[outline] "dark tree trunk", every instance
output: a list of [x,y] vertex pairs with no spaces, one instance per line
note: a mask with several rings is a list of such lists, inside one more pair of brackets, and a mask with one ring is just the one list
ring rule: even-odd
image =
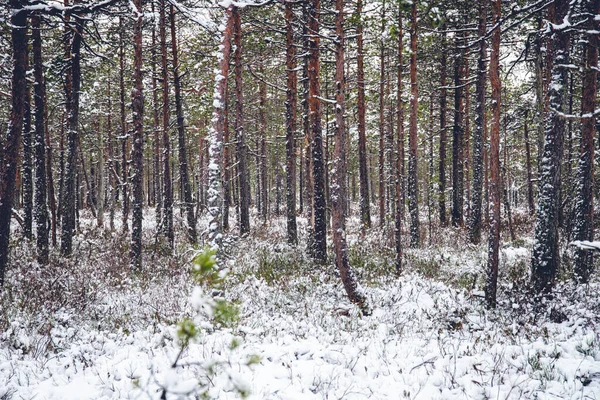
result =
[[170,248],[173,248],[174,242],[173,219],[173,185],[171,175],[171,153],[169,133],[169,93],[167,61],[166,26],[167,22],[166,15],[166,4],[165,0],[160,0],[159,7],[159,33],[161,57],[162,99],[162,125],[163,163],[163,191],[162,195],[163,211],[162,232],[166,238]]
[[327,234],[326,217],[326,207],[324,173],[322,129],[321,123],[322,113],[321,109],[319,76],[320,66],[320,41],[319,30],[320,0],[310,0],[308,6],[309,17],[308,28],[310,35],[308,39],[309,51],[308,71],[309,93],[308,101],[309,109],[310,129],[313,140],[312,153],[314,188],[313,213],[314,241],[314,256],[316,260],[323,262],[327,260],[326,232]]
[[286,31],[286,71],[287,75],[286,108],[286,193],[287,231],[287,237],[288,243],[294,245],[298,242],[297,235],[296,212],[296,153],[295,144],[296,126],[297,88],[296,65],[296,56],[293,27],[294,19],[292,3],[288,1],[285,5]]
[[335,166],[332,178],[332,225],[335,259],[344,287],[351,301],[359,306],[363,314],[367,315],[371,313],[367,298],[360,286],[349,264],[345,228],[346,215],[345,211],[346,187],[346,146],[344,113],[345,109],[345,84],[344,61],[344,15],[343,10],[344,0],[336,0],[336,75],[336,101],[335,114],[336,126],[333,162]]
[[463,212],[463,206],[464,160],[464,90],[462,79],[464,72],[464,54],[458,50],[461,45],[461,41],[457,38],[456,43],[457,56],[455,61],[454,76],[454,84],[455,88],[454,99],[454,114],[453,137],[452,162],[452,226],[458,227],[464,225]]
[[175,19],[175,10],[171,3],[170,8],[171,38],[172,42],[173,64],[172,66],[173,74],[178,135],[178,149],[180,182],[183,192],[183,205],[187,222],[186,226],[187,236],[190,243],[194,244],[197,242],[196,223],[194,212],[194,202],[192,196],[192,189],[189,178],[185,131],[185,125],[181,91],[181,79],[179,71],[178,50]]
[[260,112],[260,147],[259,180],[261,184],[261,192],[260,194],[262,206],[261,213],[263,221],[267,221],[269,208],[268,206],[267,173],[267,157],[266,134],[266,118],[265,114],[266,100],[266,85],[261,81],[259,90]]
[[367,163],[366,134],[366,118],[364,61],[363,34],[364,30],[362,17],[363,0],[358,0],[356,11],[359,19],[357,27],[357,79],[358,95],[357,102],[358,124],[358,144],[359,166],[360,194],[360,219],[363,230],[371,227],[369,188],[369,181]]
[[67,151],[64,176],[64,197],[62,202],[61,249],[62,256],[70,256],[72,252],[72,243],[76,228],[75,219],[75,215],[77,207],[76,196],[76,190],[77,160],[79,137],[78,129],[79,119],[79,100],[81,77],[80,58],[82,40],[83,22],[79,17],[74,16],[74,27],[71,36],[71,42],[69,54],[69,67],[70,71],[67,75],[67,82],[66,89],[68,93],[66,105],[67,109],[67,122],[66,126],[67,136]]
[[[230,142],[229,119],[229,101],[228,103],[229,93],[228,86],[226,83],[225,87],[223,113],[223,175],[223,203],[222,226],[224,231],[229,230],[229,211],[232,201],[232,190],[233,188],[231,176],[231,151]],[[227,82],[227,77],[224,78]]]
[[130,259],[130,267],[139,270],[142,266],[142,232],[143,210],[143,184],[142,180],[143,172],[143,145],[144,139],[143,124],[144,102],[143,92],[142,59],[142,31],[143,23],[142,0],[133,0],[136,8],[136,19],[134,25],[134,52],[132,102],[133,126],[133,147],[132,156],[133,162],[132,185],[133,198],[132,211],[132,225]]
[[121,19],[119,21],[119,48],[119,63],[120,67],[119,74],[119,95],[120,109],[121,149],[121,154],[122,158],[121,163],[121,178],[122,214],[122,228],[123,232],[128,232],[129,204],[129,191],[128,154],[129,145],[128,142],[129,134],[126,121],[125,102],[125,85],[124,81],[125,69],[124,45],[123,34],[123,27]]
[[533,186],[533,177],[532,173],[531,152],[530,148],[529,127],[529,110],[525,110],[524,119],[524,135],[526,158],[527,186],[527,193],[528,207],[529,215],[533,215],[535,211],[534,201]]
[[409,147],[408,190],[409,203],[411,247],[419,247],[420,243],[419,211],[418,208],[418,181],[417,148],[418,142],[417,131],[418,95],[417,72],[417,4],[414,0],[411,9],[411,17],[410,38],[411,42],[410,73],[411,92],[410,103]]
[[11,26],[12,49],[13,59],[11,85],[11,108],[8,131],[4,141],[2,153],[3,163],[0,167],[0,286],[4,285],[5,272],[8,261],[8,257],[10,234],[10,224],[16,185],[16,179],[24,112],[24,105],[26,97],[26,76],[27,54],[26,50],[27,42],[25,25],[27,20],[27,14],[23,9],[23,0],[10,0],[9,5],[11,12],[10,22]]
[[[500,230],[501,181],[500,170],[500,156],[499,152],[500,132],[501,87],[499,71],[500,29],[495,29],[492,34],[490,66],[490,79],[492,91],[492,114],[490,148],[490,198],[492,213],[490,220],[488,251],[488,262],[486,274],[485,289],[485,297],[488,307],[492,308],[496,306],[496,300],[499,254]],[[493,26],[497,24],[501,15],[501,0],[493,0],[492,7]]]
[[39,263],[43,265],[48,263],[49,247],[49,241],[47,197],[46,145],[45,140],[46,135],[45,128],[45,121],[46,93],[43,67],[40,14],[34,14],[31,19],[32,23],[32,45],[34,68],[34,77],[35,81],[34,88],[35,118],[35,211],[37,242],[37,258]]
[[[565,67],[569,62],[569,52],[570,34],[566,29],[552,30],[551,40],[553,44],[547,54],[547,67],[551,69],[551,81],[548,87],[549,106],[545,118],[545,141],[540,180],[540,194],[537,211],[537,218],[535,230],[532,263],[532,279],[535,290],[539,293],[548,293],[554,285],[560,262],[558,228],[559,206],[559,193],[561,185],[561,168],[564,144],[565,119],[560,115],[566,111],[566,106],[568,82],[568,71]],[[555,0],[554,5],[554,18],[550,21],[555,24],[561,24],[567,14],[570,4],[568,0]]]
[[234,26],[234,41],[235,45],[234,58],[235,91],[236,99],[236,115],[235,120],[236,142],[236,152],[239,174],[239,199],[240,203],[239,222],[240,235],[244,235],[250,232],[249,208],[250,196],[250,188],[249,188],[246,150],[244,126],[243,96],[242,79],[242,47],[241,36],[242,38],[240,9],[235,6],[233,10]]
[[397,150],[396,159],[396,168],[398,172],[395,183],[396,189],[395,238],[395,264],[396,272],[399,276],[402,271],[403,248],[402,247],[402,221],[404,217],[405,188],[404,163],[404,106],[402,98],[403,87],[402,83],[403,61],[403,34],[402,11],[399,7],[398,14],[398,47],[397,56],[398,60],[397,73],[397,141],[396,146]]
[[[152,27],[152,42],[151,51],[152,73],[152,83],[153,135],[153,199],[155,207],[156,226],[159,228],[162,220],[162,191],[161,168],[161,158],[160,149],[161,145],[160,130],[161,132],[159,114],[160,106],[158,97],[157,76],[157,70],[156,66],[157,62],[156,45],[156,26],[153,22]],[[154,2],[152,2],[152,11],[154,14]]]
[[378,170],[378,193],[379,215],[379,225],[384,227],[385,221],[385,216],[386,212],[385,207],[386,202],[385,189],[385,92],[385,51],[384,40],[385,34],[384,30],[386,29],[385,18],[386,7],[385,0],[382,3],[381,28],[380,50],[379,101],[379,137]]
[[[22,172],[22,200],[24,215],[23,220],[24,236],[30,240],[33,238],[32,224],[33,220],[33,163],[34,140],[32,129],[31,94],[31,84],[26,80],[26,98],[24,108],[22,141],[23,149]],[[30,68],[29,61],[30,56],[28,45],[26,48],[26,69],[28,72]]]
[[481,239],[482,215],[482,196],[484,165],[484,133],[486,121],[486,109],[485,105],[486,85],[486,61],[487,56],[486,41],[482,39],[486,34],[486,27],[488,0],[481,0],[478,2],[479,18],[478,35],[480,39],[478,53],[476,91],[475,124],[473,138],[473,178],[471,202],[471,211],[469,217],[469,241],[474,244],[478,244]]
[[447,112],[447,91],[446,87],[447,83],[447,53],[445,25],[442,25],[442,39],[441,60],[440,64],[441,72],[440,86],[441,84],[440,99],[440,131],[439,154],[439,206],[440,224],[443,226],[447,226],[445,194],[446,190],[446,168],[447,122],[446,118]]
[[[581,130],[581,140],[579,162],[577,171],[578,177],[575,212],[575,240],[592,241],[594,237],[594,225],[593,221],[594,209],[593,201],[594,173],[594,139],[596,118],[592,116],[595,112],[597,92],[598,46],[598,31],[600,23],[595,18],[600,12],[600,0],[589,0],[585,2],[588,14],[588,41],[585,46],[584,75],[582,85],[583,94],[581,104],[582,121]],[[591,251],[579,250],[575,252],[574,277],[579,283],[588,283],[593,268],[593,255]]]

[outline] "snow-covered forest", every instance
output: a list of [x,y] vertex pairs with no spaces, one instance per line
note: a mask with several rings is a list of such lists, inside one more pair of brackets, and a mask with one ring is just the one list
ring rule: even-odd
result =
[[222,0],[3,0],[0,15],[0,400],[27,399],[600,399],[600,281],[596,268],[600,241],[594,241],[600,188],[595,182],[600,126],[597,94],[600,0]]

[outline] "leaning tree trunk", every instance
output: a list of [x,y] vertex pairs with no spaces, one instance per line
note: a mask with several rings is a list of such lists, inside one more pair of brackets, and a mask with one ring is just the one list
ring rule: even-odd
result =
[[344,115],[345,109],[345,84],[344,61],[344,17],[343,10],[344,0],[336,0],[336,70],[335,74],[336,80],[336,101],[335,114],[336,126],[333,162],[335,166],[332,178],[331,194],[332,208],[332,225],[335,260],[345,289],[351,301],[359,306],[364,315],[369,315],[371,311],[367,298],[349,264],[345,228],[346,215],[345,211],[346,191],[346,136]]
[[359,167],[360,195],[360,215],[361,225],[363,230],[371,227],[369,188],[369,180],[367,162],[366,137],[366,122],[365,89],[364,59],[363,36],[363,18],[362,14],[363,0],[358,0],[357,3],[356,13],[359,19],[357,27],[357,78],[358,96],[357,100],[358,126],[358,145]]
[[234,6],[229,6],[225,11],[224,19],[221,25],[221,43],[219,47],[222,52],[219,56],[219,63],[215,78],[214,97],[213,101],[214,107],[212,121],[213,125],[209,131],[209,159],[208,170],[209,176],[208,199],[208,210],[210,219],[209,226],[209,244],[218,251],[222,242],[222,226],[223,182],[224,178],[222,172],[224,128],[224,112],[226,100],[227,80],[231,50],[231,41],[233,26],[232,10]]
[[[532,263],[532,282],[537,293],[548,293],[554,285],[557,273],[560,265],[558,222],[559,212],[559,195],[561,184],[561,167],[563,156],[565,124],[565,119],[561,116],[566,110],[566,106],[568,82],[568,70],[565,66],[569,63],[569,54],[570,34],[565,27],[559,29],[555,27],[551,34],[553,44],[548,53],[548,66],[551,70],[551,80],[548,86],[549,105],[545,118],[545,139],[540,180],[540,194],[537,210],[537,218],[535,230]],[[570,4],[568,0],[556,0],[554,4],[555,13],[552,24],[561,24],[567,14]]]
[[308,29],[311,34],[308,39],[309,49],[308,73],[309,91],[308,103],[311,135],[313,139],[312,152],[314,190],[313,211],[314,243],[313,247],[315,260],[325,262],[327,257],[326,235],[327,231],[326,220],[326,208],[324,172],[322,128],[321,122],[322,114],[320,96],[319,74],[320,68],[320,41],[319,30],[320,0],[310,0],[308,7],[309,16]]
[[132,187],[133,196],[132,211],[132,225],[130,259],[130,266],[134,269],[141,269],[142,265],[142,232],[143,210],[143,184],[142,180],[143,172],[143,143],[144,139],[143,124],[144,100],[143,94],[142,67],[142,31],[143,23],[142,0],[133,0],[137,11],[135,14],[137,17],[134,24],[134,62],[132,98],[133,130],[133,147],[132,156],[133,160]]
[[10,225],[13,203],[15,195],[17,170],[22,129],[23,125],[24,106],[26,94],[26,50],[27,42],[25,25],[27,20],[27,13],[23,9],[23,0],[10,0],[11,18],[10,16],[13,60],[12,68],[11,111],[6,138],[2,143],[1,151],[3,162],[0,166],[0,286],[4,285],[5,271],[7,265],[10,235]]
[[[496,307],[496,300],[499,254],[500,230],[501,181],[500,170],[500,156],[499,152],[500,130],[501,86],[499,72],[500,29],[498,28],[493,31],[492,35],[490,65],[490,79],[492,91],[492,113],[490,147],[490,206],[492,213],[490,220],[488,251],[488,262],[486,274],[485,289],[485,297],[488,307]],[[497,25],[501,15],[501,0],[494,0],[492,6],[493,25]]]
[[37,258],[39,263],[43,265],[48,263],[49,247],[49,240],[47,199],[46,146],[45,139],[46,135],[45,128],[45,121],[46,93],[43,66],[40,15],[36,13],[32,17],[32,45],[34,68],[34,77],[35,81],[34,88],[35,118],[35,212],[37,242]]
[[409,201],[411,247],[419,247],[420,243],[418,199],[418,180],[417,157],[417,124],[418,102],[417,65],[417,1],[414,0],[411,9],[411,16],[410,39],[411,42],[410,71],[411,94],[410,101],[409,147],[408,195]]
[[[295,245],[298,241],[297,235],[296,212],[296,151],[295,147],[297,95],[296,58],[293,25],[294,21],[293,6],[291,2],[287,1],[285,5],[286,33],[286,69],[287,79],[286,102],[286,200],[287,224],[287,239],[289,244]],[[266,204],[262,204],[265,211],[266,209]],[[264,186],[262,191],[267,191]]]
[[241,28],[241,20],[240,9],[235,6],[233,10],[234,26],[234,41],[235,45],[234,58],[235,91],[236,99],[236,106],[235,127],[237,144],[236,148],[239,176],[239,211],[239,220],[240,236],[250,232],[249,205],[250,188],[249,187],[245,139],[244,124],[243,99],[242,82],[242,62],[241,58],[242,52],[242,44],[241,39],[242,35]]
[[184,114],[182,102],[181,89],[181,78],[179,72],[178,47],[177,42],[175,18],[175,10],[171,3],[170,10],[171,36],[172,43],[173,63],[172,67],[173,73],[175,100],[178,134],[179,171],[180,177],[180,181],[183,191],[183,202],[187,223],[187,234],[189,242],[193,244],[197,242],[196,222],[194,212],[194,202],[192,196],[192,189],[189,178],[186,143]]
[[[593,222],[594,208],[593,204],[594,170],[594,139],[596,118],[594,117],[597,93],[598,45],[598,31],[600,23],[593,17],[600,14],[600,0],[587,0],[586,5],[588,13],[588,41],[586,45],[584,66],[583,91],[581,110],[582,116],[580,153],[578,169],[577,198],[575,209],[575,239],[592,241],[594,236],[594,226]],[[591,251],[577,250],[575,254],[574,277],[579,283],[588,283],[593,267],[593,255]]]
[[473,178],[471,202],[471,211],[469,215],[469,241],[474,244],[478,244],[481,239],[482,215],[482,203],[484,147],[484,131],[486,120],[485,100],[486,88],[486,64],[487,52],[485,40],[488,0],[481,0],[478,2],[479,14],[479,20],[478,35],[480,39],[479,43],[478,56],[476,90],[476,98],[475,123],[473,139]]

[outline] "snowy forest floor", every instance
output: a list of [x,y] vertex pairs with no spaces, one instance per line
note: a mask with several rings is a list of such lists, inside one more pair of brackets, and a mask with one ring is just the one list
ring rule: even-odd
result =
[[[128,268],[128,238],[98,230],[93,219],[84,217],[72,259],[53,258],[51,265],[42,269],[34,262],[33,245],[22,239],[16,227],[11,251],[12,263],[0,301],[0,399],[74,399],[159,398],[164,384],[174,393],[187,389],[205,371],[205,360],[221,360],[216,377],[207,379],[211,398],[236,398],[231,384],[245,382],[254,399],[557,399],[600,399],[600,284],[596,276],[590,285],[575,287],[566,277],[558,286],[555,298],[542,307],[532,305],[527,291],[531,221],[517,212],[519,240],[502,246],[498,309],[487,311],[481,297],[487,245],[473,246],[466,243],[463,230],[439,229],[421,250],[406,249],[406,269],[399,279],[394,274],[392,232],[375,228],[360,238],[357,220],[349,220],[350,260],[374,306],[373,316],[363,317],[349,302],[333,265],[314,265],[301,244],[297,249],[285,245],[285,218],[275,218],[265,225],[255,217],[251,236],[232,239],[228,249],[230,273],[223,289],[224,297],[240,306],[240,319],[234,327],[215,329],[207,322],[198,340],[190,345],[179,361],[187,366],[171,369],[179,349],[175,324],[191,314],[190,295],[195,285],[190,274],[193,250],[179,242],[172,255],[165,255],[155,244],[154,217],[144,216],[144,270],[134,274]],[[250,367],[245,366],[250,355],[260,356],[260,362]],[[231,350],[231,339],[240,338],[241,346]],[[306,220],[300,219],[301,238],[305,237]],[[188,398],[174,394],[166,398]]]

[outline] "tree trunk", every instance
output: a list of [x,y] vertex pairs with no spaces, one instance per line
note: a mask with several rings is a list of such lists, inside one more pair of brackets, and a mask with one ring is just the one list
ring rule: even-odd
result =
[[231,41],[233,26],[232,10],[234,6],[229,6],[225,11],[221,28],[221,41],[220,48],[222,52],[219,56],[218,72],[215,77],[214,97],[213,101],[214,107],[212,121],[213,125],[209,132],[209,162],[208,167],[209,177],[208,200],[208,209],[210,218],[209,227],[209,242],[212,247],[219,250],[222,240],[222,215],[223,185],[224,177],[222,173],[224,128],[224,112],[226,100],[227,80],[231,50]]
[[439,154],[439,213],[441,226],[447,226],[445,194],[446,190],[446,165],[447,123],[446,119],[447,111],[447,91],[446,87],[447,83],[447,54],[446,35],[445,31],[447,27],[443,24],[441,28],[443,32],[442,37],[441,61],[440,62],[441,74],[440,83],[441,87],[440,96],[440,131]]
[[134,25],[134,62],[132,99],[133,131],[134,130],[132,160],[133,158],[132,190],[133,194],[131,248],[130,253],[130,267],[137,270],[141,269],[142,265],[142,232],[143,210],[143,184],[142,180],[143,174],[143,144],[144,140],[143,123],[144,104],[143,89],[142,62],[142,31],[143,23],[142,0],[133,0],[136,8],[136,19]]
[[296,151],[295,147],[296,123],[296,109],[297,87],[295,51],[293,24],[294,23],[293,4],[289,1],[285,3],[286,35],[287,48],[286,49],[286,72],[287,76],[286,107],[286,189],[287,227],[287,235],[288,243],[294,245],[298,242],[297,235],[296,212]]
[[[161,145],[160,130],[161,132],[159,114],[160,106],[158,96],[156,63],[157,65],[156,42],[156,24],[152,22],[152,45],[151,49],[152,71],[152,100],[153,118],[153,191],[155,210],[156,227],[161,227],[162,217],[162,191],[161,168],[161,158],[160,149]],[[151,2],[153,15],[155,2]]]
[[20,144],[23,125],[24,105],[26,97],[26,76],[27,54],[26,50],[27,42],[25,25],[27,20],[27,13],[23,9],[23,0],[10,0],[9,5],[11,12],[10,22],[11,26],[12,50],[13,56],[11,85],[11,110],[6,139],[3,143],[3,163],[0,167],[0,286],[4,285],[5,271],[8,261],[8,257],[10,234],[10,224],[16,184],[16,179]]
[[321,118],[322,118],[319,77],[320,65],[320,41],[319,30],[320,0],[310,0],[308,6],[309,15],[308,28],[310,35],[308,39],[309,49],[308,73],[309,91],[308,103],[309,107],[310,130],[313,140],[312,153],[314,188],[313,213],[314,241],[314,256],[317,261],[326,262],[327,256],[326,235],[327,231],[326,220],[326,204],[325,193],[323,151]]
[[385,92],[385,52],[384,39],[386,35],[385,30],[386,29],[385,18],[386,7],[385,0],[382,3],[381,27],[380,50],[379,100],[379,131],[378,176],[378,188],[379,220],[379,225],[382,227],[385,223],[385,201],[386,203],[385,194]]
[[173,63],[172,67],[173,71],[176,112],[177,119],[178,137],[179,169],[180,181],[183,191],[183,204],[186,216],[187,224],[186,228],[188,240],[192,244],[197,243],[196,222],[194,212],[194,202],[192,196],[192,189],[189,178],[186,143],[184,114],[183,109],[181,91],[181,78],[179,72],[178,49],[175,19],[175,10],[171,3],[170,10],[171,37],[172,43]]
[[528,207],[529,215],[533,215],[535,210],[534,205],[533,182],[532,170],[531,159],[530,140],[529,135],[529,110],[525,110],[524,119],[524,137],[526,157],[527,186],[527,191]]
[[[561,168],[564,144],[565,119],[560,115],[566,111],[566,106],[568,82],[568,71],[565,67],[569,62],[569,52],[570,34],[565,28],[552,31],[552,45],[548,52],[547,67],[551,69],[551,81],[548,86],[549,105],[545,118],[545,141],[540,180],[540,197],[538,203],[534,240],[532,264],[532,279],[535,290],[539,293],[548,293],[554,285],[560,262],[558,229],[559,199],[559,192],[561,185]],[[554,4],[555,10],[552,23],[559,24],[564,20],[570,6],[569,0],[556,0]]]
[[417,156],[417,124],[418,102],[417,65],[417,1],[414,0],[411,8],[411,21],[410,34],[411,46],[410,69],[411,94],[410,103],[409,147],[409,155],[408,188],[409,203],[411,247],[419,247],[420,243],[420,235],[418,201],[418,179]]
[[363,5],[363,0],[358,0],[357,3],[356,13],[359,18],[357,28],[357,79],[358,95],[357,102],[358,124],[358,144],[359,166],[360,194],[360,215],[361,225],[363,230],[367,229],[371,227],[369,188],[369,182],[367,163],[366,134],[366,117],[365,94],[364,54],[363,41],[363,32],[364,32],[362,11]]
[[239,221],[240,235],[244,235],[250,232],[249,209],[249,202],[250,188],[249,188],[246,150],[244,126],[242,75],[242,47],[241,36],[242,38],[240,9],[235,6],[233,10],[234,26],[234,41],[235,45],[234,60],[235,91],[236,97],[236,115],[235,122],[236,140],[237,144],[236,148],[236,152],[239,174],[240,211],[239,216]]
[[48,264],[49,248],[47,194],[47,178],[46,167],[45,118],[46,96],[45,81],[43,69],[41,30],[40,18],[39,14],[34,14],[31,19],[32,25],[32,45],[34,68],[34,77],[35,81],[34,88],[35,116],[35,173],[36,177],[35,184],[35,213],[37,242],[37,258],[39,263],[43,265]]
[[173,219],[173,184],[171,176],[171,153],[169,133],[169,92],[167,62],[166,27],[167,22],[166,17],[166,4],[165,0],[160,0],[159,5],[159,34],[161,57],[162,99],[162,125],[163,163],[163,191],[162,196],[163,208],[162,233],[166,238],[171,249],[173,248],[174,242]]
[[67,122],[66,126],[67,136],[67,151],[64,176],[64,197],[62,202],[61,249],[62,256],[70,256],[72,252],[72,242],[76,227],[75,220],[75,215],[77,207],[76,194],[77,156],[78,152],[79,134],[78,130],[79,120],[79,100],[81,77],[81,68],[80,68],[83,21],[78,16],[74,16],[74,27],[71,36],[71,43],[68,57],[70,62],[69,67],[70,71],[67,75],[67,85],[66,89],[69,93],[66,103],[67,111]]
[[335,166],[332,178],[332,226],[335,255],[335,261],[345,289],[351,301],[359,306],[364,315],[369,315],[371,311],[366,295],[360,286],[349,264],[348,258],[345,225],[346,214],[345,210],[346,188],[346,146],[344,113],[345,109],[345,84],[344,61],[344,17],[343,10],[344,0],[336,0],[336,59],[336,101],[335,114],[336,126],[333,162]]
[[404,217],[405,188],[404,179],[404,110],[404,105],[402,99],[403,86],[402,83],[403,61],[403,34],[402,11],[399,7],[398,14],[398,49],[397,56],[398,60],[397,73],[397,141],[396,146],[397,150],[396,159],[396,168],[398,172],[396,176],[396,189],[395,238],[395,264],[396,272],[399,276],[402,271],[403,248],[402,247],[402,221]]
[[479,43],[478,56],[476,89],[475,124],[473,138],[473,178],[471,202],[471,208],[469,216],[469,241],[474,244],[478,244],[481,239],[482,215],[482,196],[484,164],[484,132],[486,121],[486,109],[485,105],[486,89],[486,61],[487,56],[486,41],[483,39],[486,34],[486,27],[488,0],[480,0],[478,3],[479,18],[478,35],[480,39]]
[[457,56],[455,61],[454,76],[454,84],[455,88],[454,99],[454,114],[453,137],[452,162],[452,226],[457,227],[464,225],[463,210],[464,156],[464,89],[462,79],[464,72],[464,54],[459,49],[462,42],[456,38],[456,46]]
[[[593,17],[600,13],[600,0],[589,0],[585,3],[588,14],[588,41],[585,46],[584,75],[582,85],[583,94],[581,104],[581,110],[582,116],[580,154],[577,172],[578,176],[577,183],[577,198],[575,210],[575,239],[592,241],[594,237],[594,223],[593,219],[594,211],[593,198],[594,176],[594,139],[596,118],[594,117],[597,93],[598,45],[598,37],[597,33],[600,23]],[[577,250],[575,254],[574,265],[574,278],[580,283],[587,283],[593,270],[593,255],[591,251]]]
[[[22,189],[24,218],[23,219],[24,236],[31,241],[33,237],[32,229],[33,215],[33,161],[34,141],[32,129],[31,96],[31,85],[27,80],[25,81],[26,89],[26,98],[24,106],[24,114],[22,138],[23,151],[22,170]],[[26,69],[28,72],[30,68],[29,61],[29,48],[27,45],[26,50]]]
[[128,158],[127,156],[129,147],[128,140],[129,134],[126,121],[125,102],[125,86],[124,82],[125,68],[123,29],[121,18],[119,21],[119,63],[120,67],[119,74],[120,117],[121,139],[121,154],[122,158],[121,163],[121,179],[122,213],[122,228],[123,232],[128,232],[129,205],[129,188]]
[[[499,152],[500,132],[501,85],[499,71],[500,29],[498,28],[492,32],[490,67],[490,79],[492,91],[492,114],[490,148],[490,200],[492,212],[490,220],[488,251],[488,262],[486,274],[485,288],[485,297],[488,307],[492,308],[496,306],[496,300],[499,254],[500,230],[501,181],[500,170],[500,156]],[[492,26],[497,25],[501,15],[501,0],[493,0],[492,5],[492,15],[493,21]]]

